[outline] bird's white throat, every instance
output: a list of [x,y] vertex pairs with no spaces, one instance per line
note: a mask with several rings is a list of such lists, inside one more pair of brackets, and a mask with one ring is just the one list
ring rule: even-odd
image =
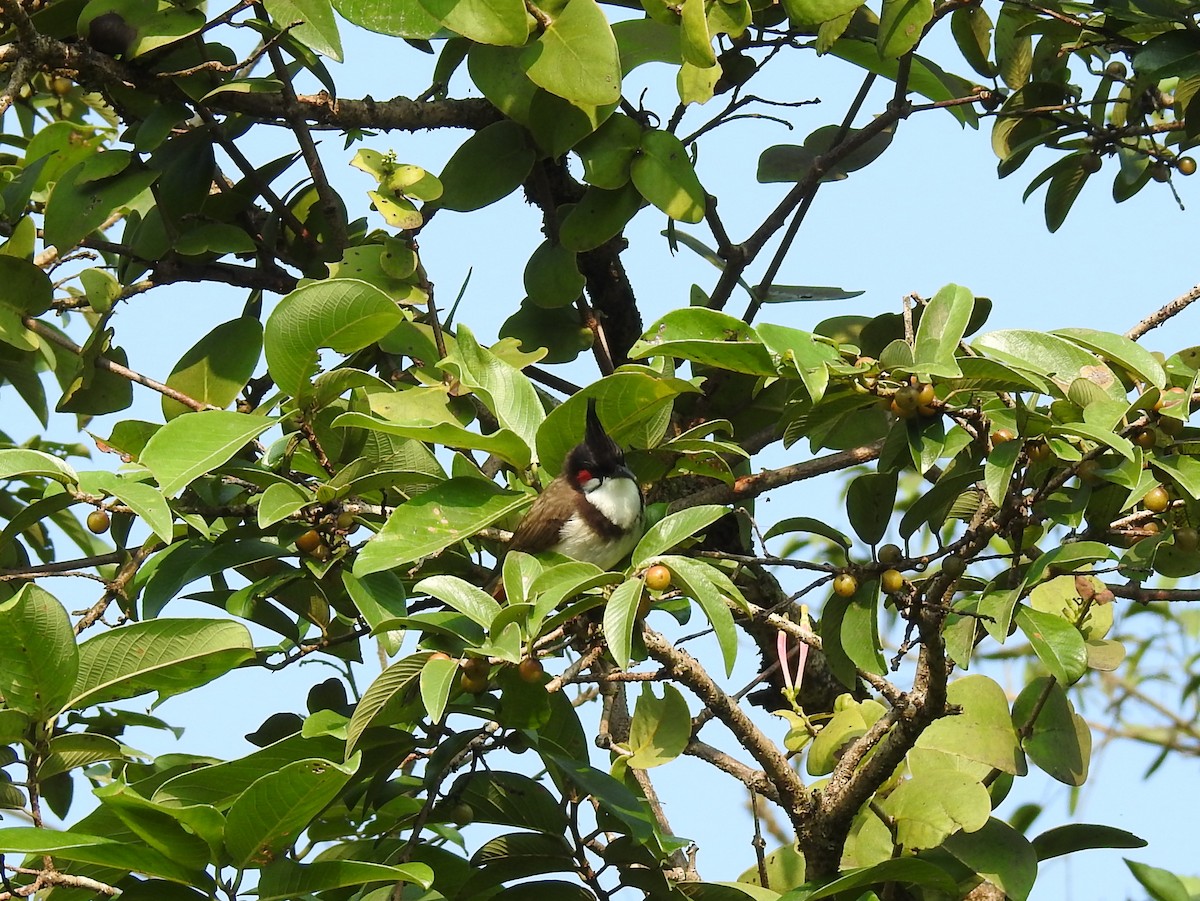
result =
[[642,499],[637,484],[628,478],[609,478],[592,490],[585,492],[586,498],[608,519],[626,533],[612,541],[601,539],[580,515],[573,515],[564,523],[555,550],[574,559],[590,563],[607,570],[616,564],[634,548],[642,533]]
[[620,477],[613,477],[605,480],[597,487],[585,493],[587,499],[614,524],[623,530],[634,529],[642,518],[642,499],[639,488],[632,479]]

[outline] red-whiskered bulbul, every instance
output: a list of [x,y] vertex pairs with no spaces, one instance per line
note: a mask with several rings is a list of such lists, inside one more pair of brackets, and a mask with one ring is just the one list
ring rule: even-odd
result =
[[635,476],[625,465],[623,451],[605,431],[596,413],[594,398],[588,400],[585,439],[567,455],[561,472],[538,497],[514,533],[507,549],[534,553],[550,550],[609,570],[631,551],[641,536],[643,527],[643,496]]

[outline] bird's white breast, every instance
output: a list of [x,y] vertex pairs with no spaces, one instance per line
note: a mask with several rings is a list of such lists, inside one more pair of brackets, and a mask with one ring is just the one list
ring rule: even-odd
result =
[[564,523],[554,550],[574,559],[591,563],[603,569],[610,569],[632,550],[641,536],[642,501],[639,489],[632,480],[625,478],[610,478],[585,495],[608,520],[629,533],[616,540],[608,541],[600,539],[581,516],[574,515]]

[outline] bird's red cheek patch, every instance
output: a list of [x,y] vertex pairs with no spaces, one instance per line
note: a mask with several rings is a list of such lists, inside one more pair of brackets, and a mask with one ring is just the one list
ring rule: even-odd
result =
[[581,469],[577,474],[576,481],[579,486],[583,486],[592,480],[593,477],[589,470]]

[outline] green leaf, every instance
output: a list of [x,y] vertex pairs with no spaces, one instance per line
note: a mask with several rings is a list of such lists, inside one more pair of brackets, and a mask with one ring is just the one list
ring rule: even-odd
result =
[[896,59],[913,49],[921,39],[925,25],[929,23],[933,15],[933,0],[883,0],[877,43],[879,57],[886,59]]
[[914,366],[923,375],[945,378],[959,378],[962,372],[955,358],[959,343],[962,339],[974,309],[974,298],[970,291],[959,286],[951,284],[941,288],[924,308],[918,325],[914,347]]
[[264,0],[264,5],[273,21],[281,27],[295,26],[288,32],[307,47],[338,62],[342,62],[342,47],[330,0]]
[[502,771],[481,771],[460,775],[446,792],[447,799],[468,804],[472,809],[475,821],[529,829],[561,838],[568,828],[567,817],[554,797],[546,787],[522,774]]
[[417,0],[397,0],[393,2],[380,2],[376,0],[335,0],[334,5],[339,14],[351,22],[373,32],[421,41],[433,37],[441,28],[439,21]]
[[896,842],[911,851],[936,848],[948,837],[961,830],[973,832],[983,827],[990,815],[991,801],[986,788],[973,777],[960,771],[921,771],[903,782],[880,804],[884,811],[896,820]]
[[0,340],[22,351],[36,351],[42,346],[42,339],[25,327],[22,321],[24,316],[38,316],[48,309],[53,298],[53,286],[47,274],[27,260],[0,254]]
[[988,332],[976,338],[972,346],[983,355],[1051,379],[1064,394],[1076,378],[1086,378],[1097,385],[1114,400],[1125,402],[1125,391],[1111,370],[1090,353],[1072,342],[1052,334],[1018,329]]
[[982,675],[970,675],[954,681],[947,687],[948,702],[962,708],[961,713],[937,719],[921,735],[915,747],[934,749],[983,764],[1013,775],[1025,775],[1026,768],[1004,690],[994,681]]
[[851,892],[872,885],[896,882],[928,886],[941,893],[952,894],[957,890],[955,880],[938,866],[918,858],[908,857],[887,860],[866,868],[849,871],[823,886],[815,892],[806,896],[805,901],[817,901],[838,896],[843,892]]
[[1016,611],[1016,623],[1031,643],[1038,657],[1060,684],[1068,686],[1080,679],[1087,669],[1087,652],[1083,637],[1075,626],[1061,617],[1022,605]]
[[420,676],[430,654],[422,652],[401,659],[389,666],[372,682],[356,705],[347,729],[346,750],[347,759],[353,753],[363,733],[385,709],[391,703],[399,703],[416,690]]
[[634,566],[639,567],[651,559],[672,549],[684,541],[696,535],[702,530],[730,511],[727,507],[718,505],[701,505],[671,513],[650,527],[635,548],[631,559]]
[[847,490],[846,505],[848,516],[852,527],[861,540],[869,544],[877,544],[886,532],[895,503],[898,480],[897,472],[878,472],[860,475],[852,481]]
[[165,497],[173,497],[197,478],[212,471],[228,461],[248,443],[276,422],[274,418],[226,411],[205,411],[182,416],[169,422],[150,437],[138,461],[152,472]]
[[64,709],[79,709],[110,701],[134,697],[152,691],[158,692],[158,702],[210,682],[254,656],[254,646],[249,632],[241,624],[227,620],[183,619],[158,619],[129,625],[92,637],[79,646],[79,672]]
[[24,584],[16,594],[0,603],[0,633],[5,636],[3,661],[0,665],[0,694],[6,707],[21,712],[38,721],[46,720],[58,712],[71,695],[79,665],[74,632],[66,611],[58,600],[39,586],[31,582]]
[[271,484],[262,492],[257,509],[257,521],[260,528],[265,529],[302,509],[314,500],[313,495],[293,482]]
[[487,630],[492,626],[493,621],[501,611],[500,605],[492,596],[473,585],[455,576],[437,575],[422,580],[413,587],[413,592],[418,594],[425,593],[437,598],[467,616]]
[[18,448],[0,449],[0,479],[10,479],[16,477],[36,476],[49,478],[66,485],[78,485],[79,477],[71,466],[58,458],[41,451]]
[[[98,154],[75,166],[61,176],[54,186],[46,205],[44,239],[47,245],[54,244],[63,256],[92,232],[100,228],[114,212],[127,208],[159,178],[159,172],[136,165],[128,165],[130,153],[116,150]],[[88,177],[89,163],[106,157],[110,154],[124,154],[127,166],[121,173],[93,179]]]
[[207,877],[198,880],[194,872],[146,846],[80,833],[31,827],[0,828],[0,853],[50,855],[65,860],[86,863],[126,872],[136,872],[151,876],[156,876],[186,885],[201,884],[206,887],[211,882]]
[[550,21],[537,41],[527,46],[521,56],[521,65],[531,81],[553,94],[575,103],[597,105],[616,103],[621,96],[621,73],[616,41],[606,17],[595,0],[567,0],[565,5]]
[[48,753],[37,770],[37,780],[44,780],[73,769],[111,760],[121,760],[125,756],[121,745],[116,740],[105,735],[90,733],[64,733],[51,738]]
[[822,536],[847,549],[851,547],[851,539],[839,530],[821,520],[810,517],[792,517],[780,521],[771,526],[763,536],[765,540],[785,534],[796,532],[809,532]]
[[455,348],[438,366],[453,374],[462,384],[480,396],[489,410],[494,413],[501,426],[516,434],[530,447],[535,445],[538,430],[545,418],[545,411],[531,382],[519,369],[479,346],[470,330],[465,326],[459,326]]
[[993,25],[991,18],[981,6],[960,7],[951,14],[951,31],[956,43],[964,58],[975,72],[985,78],[993,78],[997,73],[996,67],[990,60]]
[[537,156],[537,150],[525,128],[513,121],[504,120],[490,125],[478,131],[465,141],[450,158],[439,176],[445,190],[436,204],[450,210],[464,212],[482,208],[507,196],[519,187],[528,175]]
[[681,693],[668,683],[664,684],[663,699],[656,698],[649,683],[645,683],[636,703],[630,727],[628,746],[632,754],[621,759],[626,766],[641,769],[649,769],[669,762],[682,754],[691,736],[691,716],[686,702]]
[[1125,859],[1125,863],[1139,883],[1146,889],[1153,901],[1189,901],[1193,896],[1179,876],[1168,870]]
[[712,69],[716,64],[716,56],[712,46],[705,10],[704,0],[684,0],[680,5],[680,45],[682,60],[686,65],[703,69]]
[[463,477],[448,480],[396,508],[380,530],[360,551],[354,565],[354,574],[360,577],[373,573],[393,569],[434,554],[472,535],[528,504],[529,495],[503,491],[491,483],[476,478]]
[[678,138],[668,132],[659,130],[647,130],[642,134],[640,148],[631,165],[631,180],[644,198],[673,219],[697,224],[703,219],[707,197],[696,175],[686,150]]
[[392,299],[378,288],[363,281],[338,278],[308,284],[286,295],[270,314],[266,324],[264,338],[268,368],[278,387],[287,394],[301,395],[307,392],[310,379],[318,365],[317,352],[319,348],[331,348],[339,353],[348,354],[362,349],[379,340],[404,320],[404,314]]
[[1011,440],[996,445],[984,461],[984,479],[989,499],[998,507],[1002,505],[1008,493],[1016,464],[1022,449],[1021,441]]
[[731,676],[737,653],[737,633],[732,614],[726,602],[730,583],[723,573],[708,564],[686,557],[666,556],[660,558],[660,562],[668,567],[672,574],[673,581],[684,593],[697,601],[710,622],[724,661],[727,675]]
[[152,801],[178,809],[201,805],[224,809],[248,787],[263,776],[275,772],[296,761],[339,754],[344,748],[344,742],[328,733],[308,738],[297,732],[238,759],[200,766],[169,778],[153,793]]
[[1055,329],[1050,333],[1064,338],[1121,366],[1133,375],[1160,389],[1166,387],[1166,373],[1159,361],[1147,350],[1123,335],[1083,328]]
[[629,182],[631,164],[640,146],[642,127],[630,117],[617,113],[608,117],[602,125],[574,148],[584,166],[583,178],[586,183],[602,189],[613,190],[619,189]]
[[639,578],[630,578],[616,588],[604,606],[603,629],[610,651],[619,668],[628,669],[632,654],[632,634],[637,621],[637,612],[644,588],[643,580]]
[[429,659],[421,670],[419,683],[422,702],[431,723],[440,723],[452,689],[457,681],[459,674],[459,662],[454,659]]
[[791,20],[799,25],[816,25],[848,15],[863,5],[862,0],[784,0],[784,9]]
[[1001,820],[990,818],[981,829],[973,832],[960,832],[949,837],[943,846],[950,854],[989,883],[1002,891],[1005,897],[1017,901],[1026,901],[1033,886],[1038,872],[1038,858],[1032,845],[1023,835]]
[[840,362],[840,356],[835,348],[824,342],[816,340],[812,334],[798,329],[763,323],[758,326],[756,331],[763,343],[771,353],[777,356],[780,373],[787,375],[789,370],[797,372],[814,404],[823,398],[829,380],[829,366]]
[[1147,841],[1125,830],[1103,824],[1069,823],[1046,831],[1031,840],[1039,861],[1046,860],[1083,850],[1098,848],[1138,848],[1147,846]]
[[155,487],[135,480],[135,473],[112,474],[107,472],[98,471],[85,474],[85,480],[89,491],[101,491],[118,499],[140,517],[166,545],[173,540],[173,514],[161,490]]
[[737,318],[706,308],[687,308],[671,311],[649,327],[641,340],[635,343],[629,353],[630,359],[642,359],[654,356],[673,356],[723,369],[755,375],[774,376],[777,371],[769,352],[753,329]]
[[638,843],[648,843],[654,834],[655,824],[647,805],[622,783],[608,774],[580,761],[557,754],[543,752],[543,758],[560,771],[563,776],[596,800],[602,809],[610,814],[627,827],[629,835]]
[[427,889],[433,884],[434,872],[426,863],[413,862],[397,865],[386,865],[378,863],[353,860],[319,860],[303,864],[295,862],[286,857],[279,857],[262,869],[256,891],[257,901],[284,901],[334,889],[358,886],[373,882],[402,883],[413,883]]
[[336,797],[358,769],[360,759],[357,755],[342,765],[321,759],[295,762],[256,781],[236,799],[227,814],[225,842],[234,866],[240,869],[265,866],[285,852],[319,812]]
[[836,700],[833,716],[817,734],[809,751],[805,767],[810,775],[823,776],[832,773],[846,745],[860,737],[886,713],[885,707],[871,699],[861,702],[855,701],[851,695],[843,694]]
[[[1046,677],[1038,677],[1028,684],[1013,704],[1012,719],[1014,724],[1022,728],[1032,720],[1032,733],[1022,741],[1024,749],[1037,766],[1057,780],[1068,785],[1080,786],[1086,781],[1091,755],[1091,734],[1087,722],[1076,713],[1062,686]],[[1045,699],[1035,719],[1033,715],[1044,693]]]
[[619,234],[644,204],[643,197],[631,182],[616,190],[606,190],[592,186],[588,187],[580,201],[569,210],[562,220],[559,237],[564,247],[577,252],[583,252],[597,248]]
[[584,277],[579,270],[575,253],[548,239],[540,245],[531,256],[524,270],[524,286],[530,300],[539,307],[554,308],[570,305],[581,296],[585,283]]
[[1094,541],[1078,541],[1064,544],[1050,550],[1041,555],[1029,566],[1024,579],[1025,585],[1032,585],[1051,574],[1051,567],[1060,572],[1069,572],[1086,564],[1113,559],[1116,555],[1105,543]]
[[112,814],[139,840],[166,857],[190,869],[200,878],[208,865],[221,857],[225,822],[223,817],[215,808],[204,806],[178,808],[146,799],[125,782],[113,781],[94,790],[101,803],[103,812]]
[[[257,318],[242,317],[217,326],[188,350],[175,366],[166,382],[168,386],[202,403],[223,409],[234,401],[252,375],[262,353],[263,329]],[[164,416],[168,421],[188,412],[189,408],[164,395],[162,402]]]
[[420,0],[423,7],[447,28],[472,40],[485,44],[520,46],[525,44],[529,33],[529,17],[521,0]]

